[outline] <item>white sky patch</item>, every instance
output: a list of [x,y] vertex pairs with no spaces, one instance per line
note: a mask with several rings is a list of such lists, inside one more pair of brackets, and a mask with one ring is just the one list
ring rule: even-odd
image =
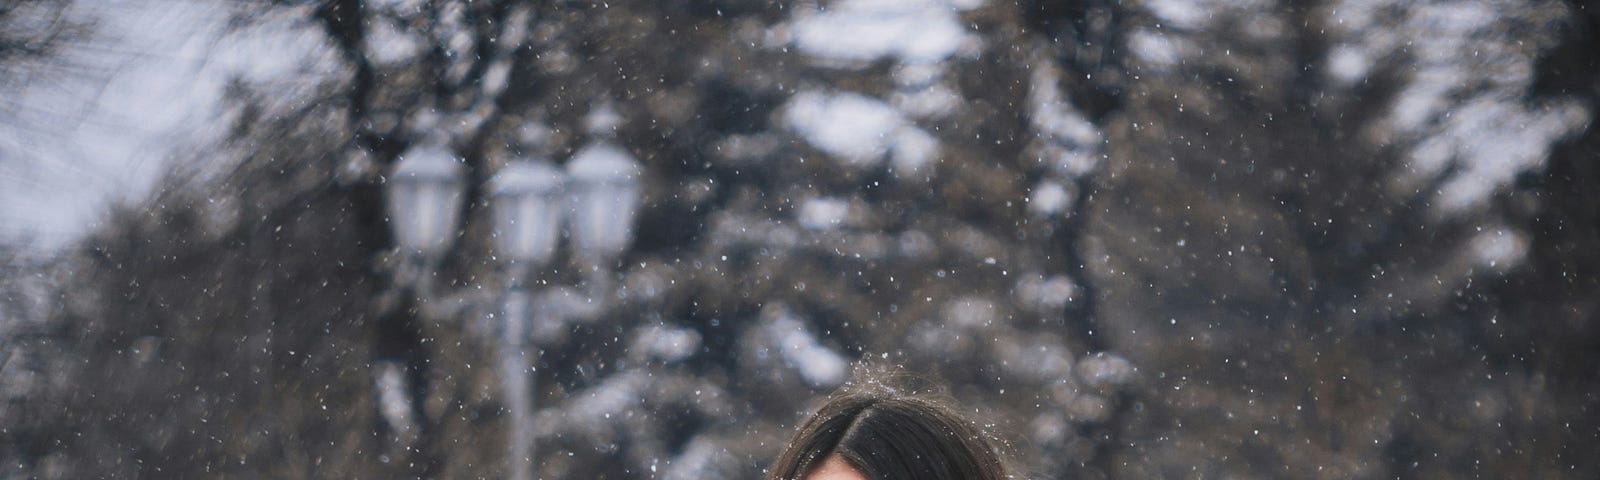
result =
[[1328,63],[1328,73],[1337,82],[1344,85],[1351,85],[1365,79],[1373,65],[1366,51],[1347,45],[1342,45],[1333,48],[1329,54]]
[[901,91],[894,93],[891,99],[895,107],[906,113],[920,118],[931,119],[948,117],[958,109],[965,99],[947,85],[941,84],[934,84],[926,87]]
[[420,12],[423,7],[426,6],[427,0],[365,0],[366,8],[377,10],[383,10],[392,13],[397,13],[401,14],[411,12]]
[[1526,256],[1530,242],[1518,231],[1501,228],[1494,228],[1482,232],[1473,238],[1470,245],[1470,250],[1479,263],[1491,268],[1504,270],[1519,264]]
[[894,68],[894,93],[889,96],[895,107],[908,115],[919,118],[944,118],[955,112],[965,99],[944,80],[945,64],[902,64]]
[[1088,385],[1093,386],[1122,384],[1132,379],[1137,369],[1127,360],[1117,355],[1104,352],[1099,352],[1082,358],[1076,364],[1080,378]]
[[[1044,61],[1035,61],[1030,75],[1028,99],[1030,110],[1030,122],[1039,139],[1031,145],[1026,155],[1036,156],[1035,161],[1042,162],[1064,178],[1073,179],[1088,173],[1098,166],[1104,141],[1103,132],[1066,101],[1058,85],[1063,75],[1059,69]],[[1051,204],[1047,200],[1042,207],[1030,205],[1030,209],[1047,207]]]
[[1146,29],[1140,29],[1131,34],[1129,40],[1129,47],[1140,60],[1153,66],[1162,67],[1168,67],[1178,64],[1182,59],[1178,45],[1171,39],[1159,32]]
[[943,311],[943,316],[950,326],[965,329],[976,329],[992,326],[998,318],[995,303],[984,297],[972,296],[965,296],[948,301]]
[[[915,128],[905,116],[886,102],[859,94],[844,92],[827,93],[808,89],[794,95],[784,108],[783,116],[789,127],[816,148],[854,166],[871,166],[881,161],[902,138],[899,134],[905,128]],[[913,136],[903,138],[913,142],[919,141]],[[908,148],[921,148],[923,145],[909,145]]]
[[484,74],[482,82],[484,95],[487,97],[497,97],[508,87],[509,76],[511,69],[511,62],[510,58],[502,58],[493,62]]
[[929,165],[938,157],[941,147],[937,139],[926,131],[916,127],[904,126],[897,130],[892,140],[891,151],[891,164],[893,168],[893,172],[897,177],[908,178],[925,172]]
[[1401,131],[1414,131],[1423,129],[1430,121],[1448,106],[1445,97],[1450,86],[1440,83],[1417,83],[1407,86],[1393,105],[1388,120]]
[[814,388],[833,388],[843,383],[848,373],[849,363],[847,359],[819,343],[813,334],[801,320],[791,315],[785,314],[775,319],[768,328],[774,342],[782,357],[788,366],[794,369],[805,382]]
[[557,422],[568,423],[580,431],[604,427],[622,419],[624,413],[640,405],[649,382],[644,373],[636,370],[629,370],[609,376],[600,384],[571,396],[567,401],[568,406],[564,408],[547,408],[539,412],[539,419],[536,423],[540,436],[548,436],[560,431],[561,427]]
[[1458,154],[1455,159],[1462,169],[1440,187],[1440,202],[1435,206],[1445,213],[1457,213],[1481,203],[1500,187],[1509,184],[1522,172],[1544,167],[1552,145],[1562,137],[1578,130],[1589,121],[1590,112],[1573,103],[1565,103],[1549,108],[1528,108],[1511,102],[1484,100],[1457,109],[1451,117],[1444,134],[1455,146]]
[[860,65],[888,57],[895,57],[906,63],[936,63],[965,50],[974,50],[980,40],[967,32],[958,15],[960,10],[982,2],[966,1],[954,2],[934,1],[842,0],[829,5],[827,9],[811,14],[800,14],[789,26],[794,43],[804,54],[823,59]]
[[1028,210],[1030,214],[1039,217],[1047,217],[1055,215],[1063,211],[1070,206],[1072,199],[1067,189],[1058,182],[1050,180],[1044,180],[1034,187],[1028,198]]
[[683,448],[681,453],[670,462],[661,477],[665,480],[701,480],[709,478],[727,478],[709,473],[718,471],[719,467],[737,463],[738,459],[732,457],[727,449],[702,435],[697,435]]
[[953,88],[944,81],[945,69],[944,64],[902,64],[896,68],[893,75],[897,88],[891,96],[891,102],[895,108],[911,116],[925,119],[946,117],[955,112],[964,100]]
[[1329,6],[1327,23],[1330,30],[1334,33],[1342,35],[1364,30],[1370,27],[1378,17],[1378,12],[1385,7],[1390,0],[1336,0],[1336,3]]
[[408,388],[403,369],[400,365],[391,361],[379,362],[379,373],[374,379],[378,393],[379,410],[390,427],[400,433],[400,437],[408,441],[414,440],[418,433],[412,413],[413,409],[407,392]]
[[1534,0],[1532,4],[1509,5],[1500,0],[1429,0],[1401,3],[1366,0],[1343,0],[1329,5],[1329,31],[1333,44],[1327,59],[1328,73],[1334,84],[1349,87],[1370,75],[1374,60],[1401,56],[1408,65],[1405,82],[1382,122],[1370,131],[1374,143],[1402,145],[1406,150],[1406,169],[1391,182],[1391,191],[1408,194],[1435,182],[1442,182],[1432,203],[1434,214],[1450,218],[1482,207],[1488,198],[1511,183],[1520,173],[1542,169],[1554,144],[1588,124],[1594,112],[1570,99],[1529,102],[1524,100],[1533,82],[1535,62],[1558,41],[1556,29],[1527,29],[1525,25],[1553,25],[1568,12],[1560,1]]
[[639,331],[635,341],[635,348],[646,355],[669,363],[681,361],[691,356],[698,351],[701,345],[701,335],[694,329],[669,327],[662,325],[645,327]]
[[1042,314],[1053,314],[1057,313],[1077,296],[1078,286],[1067,277],[1063,275],[1041,276],[1023,275],[1013,290],[1014,299],[1022,306]]
[[370,27],[366,47],[369,58],[378,65],[403,63],[410,60],[422,53],[424,44],[422,39],[413,33],[402,31],[389,19],[378,19],[368,23]]
[[223,36],[230,11],[213,2],[175,1],[154,3],[103,0],[81,2],[70,13],[78,19],[97,24],[86,46],[69,46],[66,57],[91,72],[73,82],[97,85],[99,89],[65,88],[60,84],[44,83],[23,87],[16,101],[55,116],[55,123],[38,129],[0,129],[0,242],[47,251],[64,246],[100,224],[110,204],[142,200],[147,197],[180,149],[209,143],[225,133],[221,95],[229,80],[236,75],[252,80],[324,71],[333,63],[330,55],[307,25],[274,19],[251,35]]
[[830,198],[812,198],[804,201],[797,212],[797,221],[804,228],[814,230],[833,230],[843,224],[849,213],[849,203],[843,200]]
[[938,82],[945,76],[946,68],[943,64],[903,64],[895,66],[892,76],[896,85],[902,88],[910,88],[928,86]]
[[1056,142],[1082,148],[1095,149],[1103,142],[1103,135],[1097,127],[1072,107],[1061,92],[1058,84],[1062,73],[1053,65],[1036,62],[1030,77],[1029,101],[1032,107],[1030,120],[1034,128],[1042,134]]
[[1210,22],[1211,14],[1207,12],[1208,2],[1198,2],[1191,0],[1145,0],[1143,4],[1163,25],[1180,28],[1191,29],[1196,29],[1204,27]]

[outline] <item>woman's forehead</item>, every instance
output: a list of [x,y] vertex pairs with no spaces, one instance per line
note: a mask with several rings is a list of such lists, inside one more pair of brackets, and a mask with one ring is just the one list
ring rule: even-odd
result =
[[841,456],[837,454],[831,454],[824,458],[823,462],[801,479],[804,480],[869,480],[865,475],[851,465]]

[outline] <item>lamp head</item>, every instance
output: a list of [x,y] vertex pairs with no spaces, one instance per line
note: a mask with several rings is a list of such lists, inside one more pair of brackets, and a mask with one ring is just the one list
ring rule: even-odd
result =
[[532,266],[544,265],[553,257],[558,243],[562,212],[560,203],[565,177],[562,172],[544,161],[515,161],[502,168],[490,181],[489,190],[495,222],[494,227],[497,250],[514,262]]
[[599,142],[584,148],[567,164],[570,196],[569,219],[574,248],[581,254],[596,260],[612,258],[624,251],[630,239],[632,223],[639,197],[639,179],[642,170],[638,162],[626,151],[611,142]]
[[438,258],[449,248],[455,236],[464,187],[462,177],[463,161],[449,150],[439,145],[416,146],[401,155],[388,176],[386,196],[389,219],[398,246],[401,250],[428,258]]

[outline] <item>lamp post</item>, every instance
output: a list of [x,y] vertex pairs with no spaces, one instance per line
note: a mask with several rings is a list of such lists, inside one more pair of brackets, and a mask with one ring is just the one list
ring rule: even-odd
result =
[[[493,216],[495,250],[505,261],[507,279],[500,303],[502,319],[498,329],[499,365],[510,421],[507,450],[508,479],[530,480],[535,470],[533,415],[535,404],[532,362],[538,356],[531,335],[574,318],[593,318],[603,311],[611,264],[627,248],[639,195],[638,178],[642,169],[632,155],[611,140],[620,117],[610,107],[602,107],[590,114],[589,131],[595,141],[573,156],[564,172],[542,160],[515,160],[499,170],[486,186]],[[443,147],[429,143],[402,154],[390,175],[385,198],[399,253],[405,257],[396,274],[397,282],[411,287],[424,302],[432,292],[428,276],[454,240],[462,198],[462,161]],[[529,291],[529,278],[555,257],[565,218],[574,256],[584,269],[584,299],[556,290],[535,301]]]
[[531,314],[525,278],[531,271],[547,264],[556,251],[561,218],[560,199],[564,179],[560,171],[542,161],[518,161],[503,167],[491,181],[490,193],[495,222],[494,236],[498,253],[507,259],[508,279],[502,302],[503,327],[500,332],[501,345],[499,359],[502,380],[511,419],[507,455],[508,478],[515,480],[531,479],[534,463],[533,398],[534,376],[530,367],[538,352],[529,347],[528,334]]
[[[535,467],[533,422],[535,377],[530,367],[539,354],[530,336],[569,316],[590,316],[601,311],[608,286],[609,262],[626,250],[639,197],[638,180],[640,168],[631,155],[610,141],[609,135],[601,135],[596,143],[584,148],[570,160],[565,173],[541,160],[515,161],[498,171],[490,185],[491,207],[494,211],[496,251],[506,259],[508,279],[503,299],[500,366],[511,419],[508,447],[508,479],[529,480]],[[579,302],[563,295],[548,295],[536,303],[530,295],[528,277],[555,258],[564,216],[567,224],[573,253],[583,268],[587,293]]]
[[[385,205],[397,253],[401,258],[394,273],[394,281],[398,288],[393,294],[411,295],[411,300],[426,301],[431,292],[431,270],[448,250],[454,238],[464,189],[461,160],[440,143],[426,143],[412,148],[401,155],[386,178]],[[380,360],[376,370],[380,414],[402,442],[409,444],[420,436],[417,423],[421,416],[422,399],[418,390],[409,388],[406,372],[423,366],[422,359],[411,358],[405,368],[392,359],[382,359],[383,351],[403,352],[413,347],[402,340],[384,340],[401,345],[379,343]],[[408,319],[396,311],[389,311],[379,319],[379,328],[406,331]],[[421,381],[419,376],[410,381]]]

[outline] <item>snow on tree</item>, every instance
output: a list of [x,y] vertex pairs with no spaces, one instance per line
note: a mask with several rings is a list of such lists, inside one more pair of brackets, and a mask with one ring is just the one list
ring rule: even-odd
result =
[[[209,162],[178,171],[145,203],[130,207],[49,270],[58,289],[16,309],[47,328],[26,341],[52,373],[0,413],[8,475],[57,477],[208,476],[463,478],[506,476],[516,378],[527,383],[537,476],[545,478],[756,478],[816,397],[843,383],[856,362],[891,364],[928,377],[999,432],[1030,478],[1150,476],[1558,476],[1600,468],[1582,453],[1595,422],[1584,414],[1594,329],[1595,216],[1582,145],[1593,146],[1594,68],[1581,47],[1594,17],[1550,2],[1071,2],[585,2],[332,0],[237,5],[233,37],[293,31],[317,60],[291,76],[241,74],[229,89],[225,142],[186,155]],[[617,158],[637,158],[640,198],[633,238],[606,265],[572,246],[601,226],[568,222],[551,263],[517,276],[494,244],[495,178],[537,159],[559,176],[604,169]],[[396,247],[384,201],[391,166],[423,144],[460,159],[467,185],[449,253],[431,270],[417,272]],[[518,311],[535,311],[527,358],[495,343]]]

